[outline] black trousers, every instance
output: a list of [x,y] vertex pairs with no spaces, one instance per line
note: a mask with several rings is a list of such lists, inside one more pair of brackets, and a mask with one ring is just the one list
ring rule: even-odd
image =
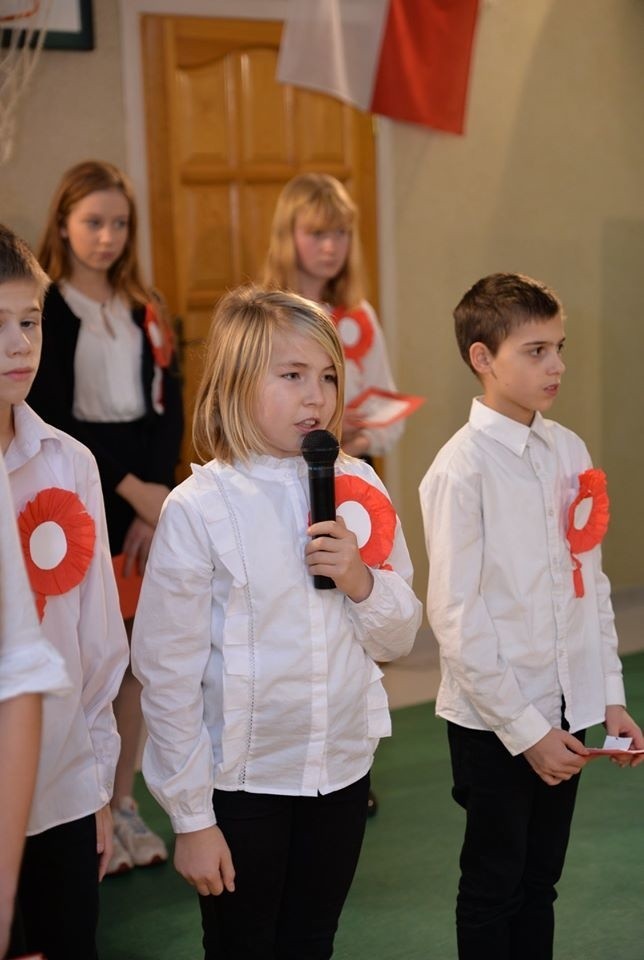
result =
[[42,952],[48,960],[97,960],[95,939],[98,920],[98,864],[95,816],[91,814],[84,818],[54,827],[27,839],[20,873],[15,916],[7,957],[17,957],[25,954]]
[[[465,728],[448,722],[448,735],[453,771],[453,797],[467,811],[465,836],[460,858],[461,873],[456,910],[458,954],[460,960],[550,960],[553,954],[555,886],[562,873],[580,775],[553,787],[545,784],[522,755],[512,758],[495,733]],[[583,741],[585,731],[574,734]]]
[[213,800],[219,826],[230,848],[236,873],[235,892],[200,898],[205,960],[326,960],[333,954],[333,942],[341,912],[353,878],[363,839],[366,820],[369,775],[351,785],[328,795],[312,797],[268,795],[215,790]]

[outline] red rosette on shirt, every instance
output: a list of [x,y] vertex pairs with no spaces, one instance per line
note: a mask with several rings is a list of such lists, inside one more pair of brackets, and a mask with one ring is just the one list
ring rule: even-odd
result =
[[331,318],[336,328],[343,347],[344,353],[346,358],[353,361],[361,369],[363,360],[372,345],[374,337],[373,324],[366,310],[360,306],[349,310],[341,306],[334,308],[331,314]]
[[362,560],[367,566],[383,569],[392,569],[385,562],[390,555],[393,547],[396,525],[396,513],[388,497],[374,486],[358,476],[348,475],[340,475],[335,478],[336,512],[342,516],[347,526],[356,535]]
[[154,370],[151,392],[151,398],[153,409],[161,416],[165,411],[165,406],[163,392],[163,370],[169,366],[172,357],[173,347],[169,329],[162,321],[157,310],[153,304],[148,302],[145,306],[143,326],[146,337],[150,345],[153,354]]
[[[568,525],[566,536],[569,543],[573,567],[573,577],[576,597],[584,597],[584,588],[581,563],[576,554],[589,551],[601,543],[607,531],[610,517],[606,478],[604,470],[593,468],[579,474],[579,492],[568,510]],[[578,526],[578,509],[587,499],[591,502],[584,507],[587,514],[582,525]]]
[[169,333],[159,317],[158,313],[153,304],[148,302],[145,307],[143,327],[153,353],[154,363],[163,370],[169,366],[173,352],[171,339]]
[[62,595],[80,584],[85,577],[93,556],[96,537],[94,520],[75,492],[59,488],[48,488],[39,492],[35,498],[28,502],[18,517],[18,528],[29,580],[35,596],[39,617],[43,619],[47,597]]

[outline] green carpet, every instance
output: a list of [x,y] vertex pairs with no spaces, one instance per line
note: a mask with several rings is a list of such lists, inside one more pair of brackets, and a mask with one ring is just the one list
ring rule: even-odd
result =
[[[433,703],[394,711],[394,737],[381,743],[374,768],[374,784],[381,804],[378,816],[369,822],[358,872],[342,918],[334,952],[338,960],[455,960],[453,908],[458,873],[457,864],[463,826],[463,814],[450,797],[450,771],[444,724],[433,716]],[[556,960],[643,960],[644,923],[642,919],[644,833],[642,827],[644,768],[621,770],[604,758],[591,762],[583,774],[565,873],[558,890]],[[101,888],[100,960],[199,960],[201,953],[199,911],[194,893],[168,864],[105,880]],[[640,723],[644,721],[644,653],[624,658],[629,708]],[[168,840],[172,837],[165,817],[139,782],[137,792],[144,818]],[[603,728],[595,728],[588,739],[592,746],[603,740]]]

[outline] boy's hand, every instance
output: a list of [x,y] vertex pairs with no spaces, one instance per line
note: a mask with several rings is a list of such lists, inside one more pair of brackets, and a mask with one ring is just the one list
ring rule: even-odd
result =
[[[631,737],[633,741],[632,749],[644,749],[644,734],[622,705],[607,705],[604,723],[608,736]],[[610,758],[621,767],[630,766],[635,767],[644,761],[644,753],[631,758],[624,756]]]
[[113,852],[113,824],[110,805],[108,804],[96,812],[95,816],[96,822],[97,846],[97,852],[99,856],[99,883],[104,877]]
[[204,896],[221,894],[224,890],[234,892],[235,887],[234,883],[235,873],[229,848],[219,827],[214,826],[189,833],[176,834],[174,864],[176,869],[190,885],[194,886],[199,894]]
[[552,728],[545,736],[530,748],[523,753],[525,757],[535,771],[547,785],[554,786],[565,780],[569,780],[582,769],[586,762],[587,751],[582,742],[568,732]]
[[362,602],[369,596],[373,587],[373,577],[369,569],[361,559],[355,534],[348,529],[341,516],[334,521],[324,521],[316,523],[308,528],[309,535],[313,538],[306,546],[305,557],[311,575],[322,575],[333,579],[338,589],[356,603]]

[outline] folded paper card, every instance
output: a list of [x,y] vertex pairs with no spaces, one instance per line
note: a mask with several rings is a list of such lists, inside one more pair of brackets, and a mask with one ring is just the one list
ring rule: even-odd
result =
[[364,391],[352,400],[347,406],[347,413],[353,423],[366,429],[384,427],[409,416],[414,412],[425,402],[425,398],[418,396],[404,394],[372,387]]

